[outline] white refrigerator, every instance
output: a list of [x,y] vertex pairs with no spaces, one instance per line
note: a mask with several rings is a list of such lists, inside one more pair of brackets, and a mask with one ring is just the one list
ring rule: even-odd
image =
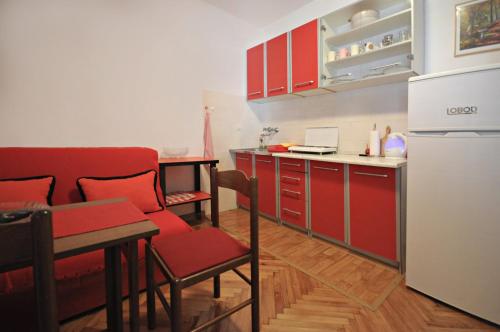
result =
[[500,324],[500,64],[488,66],[422,76],[411,79],[409,85],[409,109],[407,225],[407,256],[406,285],[450,305],[489,321]]

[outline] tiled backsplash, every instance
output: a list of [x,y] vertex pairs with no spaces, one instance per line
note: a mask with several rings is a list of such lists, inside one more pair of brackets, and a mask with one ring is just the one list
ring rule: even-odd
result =
[[385,126],[390,125],[393,132],[407,132],[407,83],[401,83],[373,88],[363,89],[331,95],[327,95],[297,99],[265,104],[250,104],[250,108],[254,111],[260,122],[262,127],[267,126],[279,127],[280,131],[270,143],[290,142],[300,144],[304,142],[304,136],[305,128],[320,126],[339,126],[339,153],[356,154],[363,152],[368,141],[369,132],[376,123],[381,135],[385,135]]

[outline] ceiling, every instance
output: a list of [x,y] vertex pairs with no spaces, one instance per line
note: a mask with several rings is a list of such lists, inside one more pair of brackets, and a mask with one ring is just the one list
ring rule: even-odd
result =
[[249,1],[245,0],[202,0],[235,16],[251,24],[260,28],[264,27],[276,21],[285,16],[289,13],[315,0],[253,0]]

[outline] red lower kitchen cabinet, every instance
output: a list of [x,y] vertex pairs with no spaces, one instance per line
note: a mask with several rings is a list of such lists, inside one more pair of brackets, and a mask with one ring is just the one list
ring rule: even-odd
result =
[[[235,159],[236,169],[242,171],[250,178],[253,174],[253,168],[252,164],[253,155],[248,153],[235,153]],[[242,207],[249,208],[250,204],[249,198],[237,192],[237,204]]]
[[325,236],[343,242],[345,241],[344,208],[344,165],[342,164],[328,162],[310,161],[310,197],[311,219],[311,226],[312,232],[316,235]]
[[247,98],[248,100],[264,98],[265,94],[264,93],[264,44],[261,44],[247,50]]
[[275,158],[271,156],[255,155],[255,173],[258,179],[258,198],[259,212],[274,218],[276,217],[276,165]]
[[390,168],[350,165],[349,178],[350,210],[350,240],[352,247],[380,256],[393,261],[397,260],[396,207],[396,173],[395,169]]

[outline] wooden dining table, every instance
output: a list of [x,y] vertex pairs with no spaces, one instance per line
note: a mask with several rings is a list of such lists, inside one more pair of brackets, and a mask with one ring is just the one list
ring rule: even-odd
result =
[[[122,292],[122,269],[121,254],[123,253],[127,260],[129,292],[130,331],[139,331],[139,282],[138,259],[138,242],[142,239],[150,242],[152,237],[160,233],[159,228],[131,203],[124,198],[71,204],[51,207],[54,242],[54,260],[61,259],[103,249],[105,255],[104,264],[105,268],[107,327],[109,331],[123,331]],[[30,266],[30,262],[20,262],[8,268],[12,270]],[[146,261],[150,261],[150,257],[146,257]],[[145,256],[150,253],[146,250]]]

